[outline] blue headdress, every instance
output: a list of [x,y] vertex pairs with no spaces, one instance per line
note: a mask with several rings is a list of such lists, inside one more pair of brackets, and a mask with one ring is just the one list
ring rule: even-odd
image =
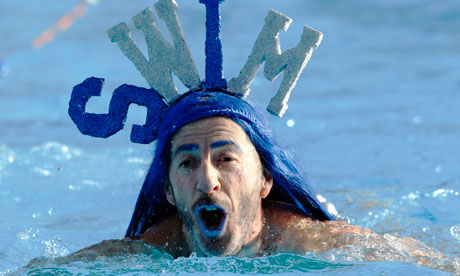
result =
[[[273,80],[284,70],[283,80],[276,96],[272,98],[267,109],[270,113],[281,117],[287,109],[287,103],[290,93],[313,51],[319,44],[322,38],[322,33],[305,26],[299,44],[293,48],[281,53],[278,35],[281,30],[286,30],[291,22],[289,18],[275,11],[271,10],[265,20],[265,24],[246,63],[238,76],[227,83],[223,77],[219,6],[223,0],[200,0],[206,7],[206,79],[201,82],[186,42],[177,15],[177,5],[174,0],[160,0],[154,5],[160,17],[164,20],[172,38],[172,46],[167,42],[155,25],[156,20],[151,10],[147,8],[133,18],[135,26],[144,33],[148,48],[149,60],[147,60],[132,39],[126,23],[121,23],[108,30],[109,36],[135,65],[150,85],[151,89],[143,88],[125,84],[117,88],[113,93],[108,114],[94,114],[85,112],[86,102],[93,96],[100,96],[104,79],[92,77],[74,87],[69,105],[69,115],[83,134],[99,137],[109,137],[123,128],[129,106],[132,102],[147,107],[147,118],[144,126],[134,125],[131,132],[131,142],[146,144],[157,140],[154,160],[151,165],[142,188],[126,236],[139,235],[167,215],[176,212],[175,207],[168,203],[164,191],[164,187],[168,169],[171,139],[175,132],[188,123],[204,118],[215,116],[223,116],[231,119],[241,126],[248,135],[258,152],[265,167],[271,171],[274,179],[274,185],[267,199],[290,203],[306,215],[315,219],[324,220],[332,219],[331,215],[323,208],[291,157],[276,144],[263,116],[243,99],[249,94],[249,87],[262,63],[265,62],[264,73],[269,80]],[[172,80],[172,72],[191,90],[183,95],[178,94]]]

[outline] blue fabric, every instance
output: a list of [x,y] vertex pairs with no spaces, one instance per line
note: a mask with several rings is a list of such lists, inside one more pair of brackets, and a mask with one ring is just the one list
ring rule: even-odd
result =
[[206,91],[200,92],[189,92],[183,96],[166,111],[166,116],[163,118],[159,128],[158,139],[158,145],[162,145],[165,141],[169,142],[173,133],[183,126],[189,123],[200,119],[214,116],[239,117],[255,125],[259,128],[264,128],[267,124],[264,117],[255,111],[250,104],[230,94],[224,92]]
[[328,220],[333,218],[319,203],[314,192],[311,188],[298,168],[294,159],[290,156],[276,143],[264,117],[249,104],[235,96],[225,92],[205,91],[201,92],[190,92],[184,95],[166,111],[160,125],[154,159],[151,165],[138,198],[136,205],[126,236],[136,236],[142,234],[152,225],[159,222],[167,216],[176,212],[176,208],[167,202],[164,190],[168,173],[170,149],[170,142],[173,136],[182,126],[197,120],[214,116],[223,116],[231,119],[241,126],[248,136],[258,152],[265,167],[272,173],[274,180],[274,185],[267,199],[279,201],[291,204],[296,207],[307,216],[320,220]]

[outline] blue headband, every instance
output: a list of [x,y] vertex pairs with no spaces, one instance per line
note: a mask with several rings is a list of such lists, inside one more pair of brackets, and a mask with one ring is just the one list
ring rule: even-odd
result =
[[222,116],[232,118],[237,117],[246,121],[259,129],[264,129],[266,124],[265,119],[260,116],[253,108],[251,105],[235,96],[227,93],[211,91],[203,91],[201,92],[190,92],[186,94],[178,101],[167,110],[166,114],[161,123],[159,129],[159,138],[170,137],[179,129],[183,126],[191,122],[204,118],[216,116]]

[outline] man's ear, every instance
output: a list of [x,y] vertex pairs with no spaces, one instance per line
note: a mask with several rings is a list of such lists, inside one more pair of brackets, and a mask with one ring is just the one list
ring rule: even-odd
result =
[[266,198],[270,192],[273,185],[273,177],[270,171],[264,167],[263,168],[263,174],[262,179],[263,181],[260,193],[261,198]]
[[164,190],[166,195],[166,197],[169,203],[175,206],[175,201],[171,185],[170,184],[167,180],[164,186]]

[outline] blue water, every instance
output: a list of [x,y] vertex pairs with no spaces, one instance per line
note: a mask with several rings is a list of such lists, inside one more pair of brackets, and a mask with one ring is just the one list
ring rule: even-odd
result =
[[[293,47],[298,43],[303,24],[322,31],[325,36],[293,91],[288,110],[283,119],[269,118],[280,141],[297,154],[317,192],[334,204],[340,217],[352,223],[375,231],[413,237],[450,256],[460,256],[460,94],[460,2],[456,0],[433,1],[423,0],[350,1],[330,0],[250,1],[226,0],[222,10],[225,76],[229,79],[236,76],[246,60],[270,7],[294,19],[289,31],[280,35],[283,50]],[[298,275],[299,271],[331,275],[449,275],[431,268],[391,262],[367,263],[333,254],[300,256],[288,254],[256,259],[212,258],[173,259],[159,252],[146,255],[105,258],[87,262],[59,263],[59,257],[103,240],[122,237],[129,221],[136,198],[152,156],[153,145],[137,145],[130,143],[128,129],[106,140],[90,138],[80,134],[67,115],[67,105],[72,87],[90,76],[105,77],[106,81],[102,97],[91,99],[87,108],[92,112],[106,112],[111,92],[123,82],[148,87],[134,67],[108,39],[105,30],[124,20],[132,27],[131,17],[155,1],[100,0],[99,4],[89,6],[88,14],[40,50],[33,50],[27,44],[77,4],[78,0],[18,1],[0,1],[0,201],[0,275],[17,270],[37,256],[36,267],[20,272],[29,275],[145,275],[149,273],[202,275],[208,273],[221,274],[269,274]],[[177,0],[180,20],[202,79],[204,75],[204,6],[192,0]],[[270,83],[260,74],[253,84],[249,100],[264,107],[278,88],[280,80]],[[141,107],[131,107],[126,125],[143,124],[146,112]],[[142,36],[134,30],[133,37],[142,45]]]

